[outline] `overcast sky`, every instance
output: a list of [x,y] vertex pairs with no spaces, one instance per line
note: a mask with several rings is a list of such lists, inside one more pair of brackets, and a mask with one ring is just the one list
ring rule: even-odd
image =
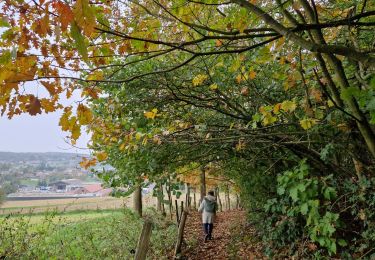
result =
[[[68,135],[61,130],[58,124],[62,111],[52,113],[33,116],[27,114],[13,117],[10,121],[6,116],[0,117],[0,151],[21,152],[71,152],[88,153],[88,150],[80,150],[72,147],[65,142],[64,137]],[[84,132],[81,137],[76,146],[82,147],[86,147],[88,137]]]
[[[69,134],[62,131],[58,123],[63,111],[62,109],[55,112],[46,114],[45,113],[32,116],[26,113],[18,116],[14,116],[10,121],[5,114],[0,118],[0,151],[17,152],[67,152],[90,153],[87,149],[84,150],[75,148],[66,143],[63,139]],[[75,106],[75,100],[81,100],[79,91],[74,91],[72,97],[69,101],[62,94],[60,102],[64,105],[71,105]],[[36,84],[32,83],[31,87],[27,87],[31,94],[36,94],[40,97],[48,96],[47,91],[42,88],[37,88]],[[85,148],[89,138],[83,129],[82,135],[75,146]]]

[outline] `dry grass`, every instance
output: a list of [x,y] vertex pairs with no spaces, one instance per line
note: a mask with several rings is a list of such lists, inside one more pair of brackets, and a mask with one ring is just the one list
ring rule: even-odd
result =
[[[133,202],[131,197],[124,198],[102,197],[95,197],[93,198],[78,198],[56,199],[37,200],[17,201],[8,201],[3,204],[0,208],[0,214],[19,213],[31,213],[29,212],[37,213],[55,210],[59,212],[70,211],[83,210],[106,209],[116,209],[126,207],[133,207]],[[143,200],[146,207],[156,207],[156,199],[149,195],[146,195]]]

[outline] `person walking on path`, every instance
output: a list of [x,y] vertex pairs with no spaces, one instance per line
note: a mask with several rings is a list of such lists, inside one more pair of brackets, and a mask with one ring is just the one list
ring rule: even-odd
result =
[[217,204],[216,199],[214,195],[214,191],[209,191],[207,196],[205,196],[201,203],[199,208],[198,211],[203,213],[202,214],[202,221],[205,234],[204,242],[205,241],[206,243],[208,239],[212,239],[213,224],[215,219],[217,208]]

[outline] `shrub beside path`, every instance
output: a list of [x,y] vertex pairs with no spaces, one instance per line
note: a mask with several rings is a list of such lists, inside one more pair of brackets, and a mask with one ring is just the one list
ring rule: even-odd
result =
[[213,259],[260,259],[264,258],[261,252],[261,245],[252,238],[255,233],[252,227],[246,224],[245,212],[238,210],[218,212],[213,234],[213,240],[204,243],[204,236],[201,221],[201,214],[197,212],[190,212],[186,224],[184,237],[186,242],[182,249],[182,259],[196,260]]

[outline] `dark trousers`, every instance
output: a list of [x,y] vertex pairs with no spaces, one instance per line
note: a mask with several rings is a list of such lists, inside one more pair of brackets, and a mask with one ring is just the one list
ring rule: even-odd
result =
[[212,235],[213,225],[212,223],[203,223],[203,226],[205,234],[209,236],[211,238]]

